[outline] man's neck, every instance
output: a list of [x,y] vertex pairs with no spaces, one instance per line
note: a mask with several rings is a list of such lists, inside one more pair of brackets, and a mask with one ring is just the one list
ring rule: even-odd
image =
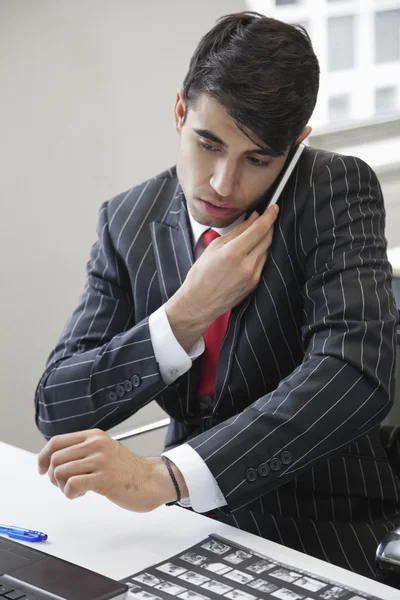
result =
[[[188,209],[189,221],[191,226],[193,243],[194,247],[195,247],[198,241],[205,231],[211,228],[206,225],[197,222],[193,217],[190,212],[189,207]],[[244,221],[246,215],[242,214],[241,216],[236,219],[233,223],[223,228],[210,227],[215,230],[220,236],[224,235],[228,233],[235,227]]]

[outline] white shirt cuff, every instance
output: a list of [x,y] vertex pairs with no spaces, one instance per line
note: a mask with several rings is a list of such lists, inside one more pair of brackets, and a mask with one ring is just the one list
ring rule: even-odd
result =
[[189,493],[189,499],[184,499],[180,503],[184,506],[191,506],[193,510],[200,513],[204,513],[227,504],[225,499],[216,481],[208,467],[197,452],[189,444],[184,444],[162,453],[172,461],[181,472],[185,480]]
[[165,383],[169,385],[186,372],[192,367],[192,361],[200,356],[204,351],[204,341],[202,337],[198,340],[187,354],[175,337],[168,320],[164,304],[160,308],[150,315],[149,320],[149,329],[155,358],[159,366],[161,375]]

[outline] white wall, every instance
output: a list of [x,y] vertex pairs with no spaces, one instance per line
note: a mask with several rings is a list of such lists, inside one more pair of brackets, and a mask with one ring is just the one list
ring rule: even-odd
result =
[[[186,71],[190,57],[201,35],[211,28],[220,15],[245,9],[243,0],[202,0],[198,2],[169,0],[0,0],[0,274],[0,440],[36,451],[43,446],[44,441],[34,424],[34,391],[48,354],[58,337],[82,290],[90,245],[94,242],[98,208],[103,201],[173,164],[177,145],[173,124],[173,101]],[[136,425],[164,415],[154,407],[135,417]]]

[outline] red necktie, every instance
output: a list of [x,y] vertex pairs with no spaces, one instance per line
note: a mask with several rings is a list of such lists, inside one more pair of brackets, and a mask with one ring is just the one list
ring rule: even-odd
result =
[[[220,351],[227,327],[229,316],[231,311],[229,310],[218,317],[206,331],[204,334],[205,350],[201,358],[201,379],[198,391],[199,396],[210,396],[214,395],[217,365]],[[202,235],[207,246],[215,239],[221,236],[211,228]]]

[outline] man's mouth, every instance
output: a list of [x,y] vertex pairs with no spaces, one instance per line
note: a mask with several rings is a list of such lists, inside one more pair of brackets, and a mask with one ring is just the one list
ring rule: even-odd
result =
[[198,198],[202,205],[204,211],[208,214],[213,216],[217,216],[224,217],[233,215],[236,211],[236,208],[231,207],[231,206],[215,204],[213,201],[202,199],[204,198]]

